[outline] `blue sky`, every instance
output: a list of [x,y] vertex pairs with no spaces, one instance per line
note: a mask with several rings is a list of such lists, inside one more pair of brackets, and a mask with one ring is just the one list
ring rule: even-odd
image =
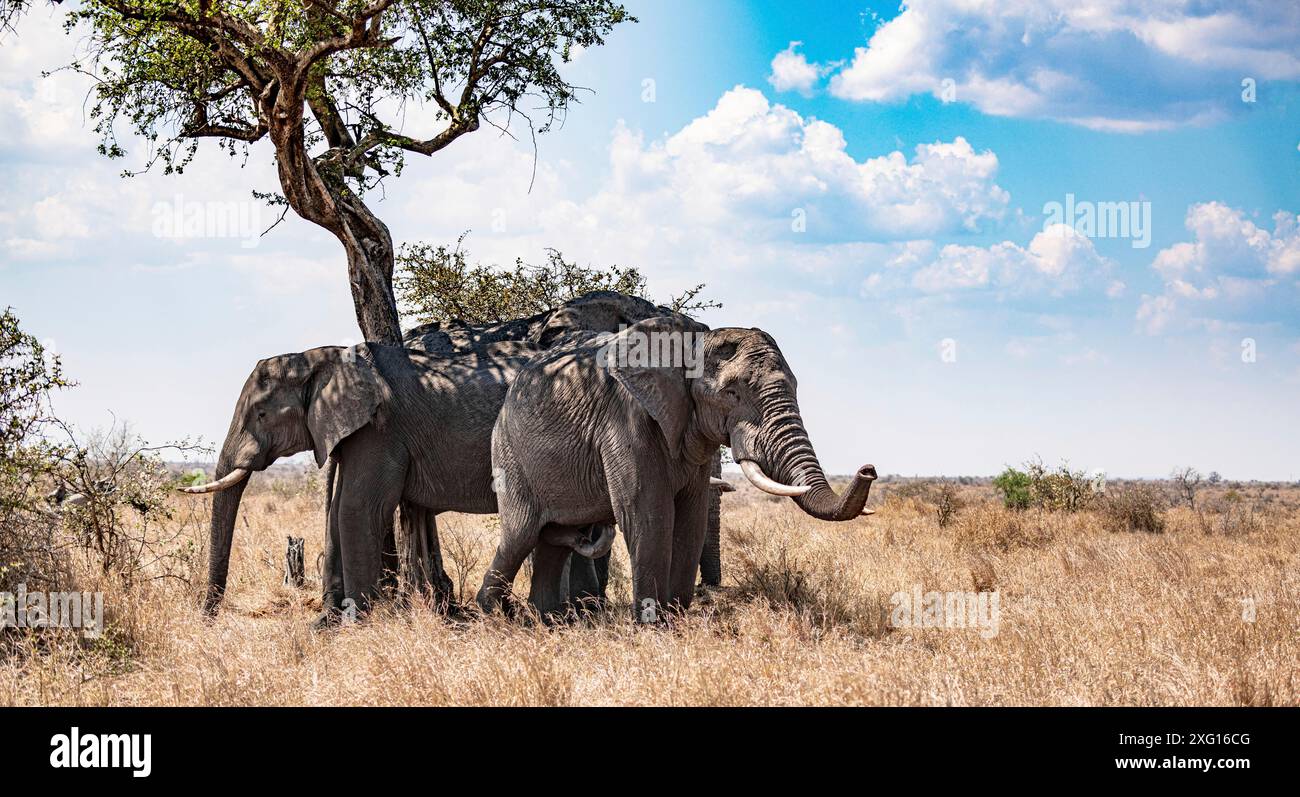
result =
[[[845,472],[865,462],[902,474],[988,474],[1036,455],[1119,476],[1160,476],[1183,464],[1235,478],[1300,479],[1300,228],[1300,13],[1292,3],[953,3],[941,0],[891,5],[712,2],[632,2],[639,20],[567,67],[574,82],[594,89],[561,128],[539,139],[537,177],[529,193],[532,147],[482,130],[429,160],[413,161],[374,206],[399,241],[448,242],[467,229],[469,251],[483,260],[539,259],[550,245],[583,262],[638,265],[660,297],[700,281],[726,306],[704,318],[713,325],[761,326],[777,337],[800,380],[801,403],[817,449],[831,470]],[[69,59],[76,41],[58,32],[59,14],[40,7],[0,49],[0,193],[0,299],[58,351],[79,387],[60,398],[59,409],[83,426],[105,426],[114,414],[154,441],[197,435],[219,441],[240,385],[258,357],[356,338],[342,255],[332,238],[291,217],[265,237],[165,234],[168,206],[249,200],[249,189],[275,189],[269,150],[260,146],[244,168],[209,150],[182,176],[117,177],[123,165],[99,159],[81,107],[86,85],[75,75],[37,76]],[[1117,236],[1045,223],[1044,205],[1069,195],[1081,203],[1135,203],[1148,216],[1149,246],[1135,247],[1136,226]]]

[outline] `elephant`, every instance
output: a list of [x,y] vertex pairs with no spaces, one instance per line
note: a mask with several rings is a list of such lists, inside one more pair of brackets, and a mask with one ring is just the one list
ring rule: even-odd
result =
[[[443,511],[490,513],[497,511],[490,467],[490,433],[509,384],[526,362],[571,333],[588,330],[615,330],[646,318],[676,314],[642,299],[607,291],[592,292],[543,313],[498,324],[430,323],[408,331],[402,347],[367,343],[350,348],[326,347],[261,360],[246,381],[220,453],[213,483],[182,490],[195,495],[213,493],[206,614],[216,614],[225,593],[236,517],[248,476],[284,456],[313,450],[318,466],[328,462],[326,554],[322,574],[326,621],[347,601],[364,611],[376,595],[385,575],[398,567],[392,528],[393,509],[400,503],[408,539],[422,544],[445,582],[437,552],[436,514]],[[600,546],[612,540],[613,529],[591,529],[586,536],[568,535],[568,549],[585,556],[601,554]],[[584,561],[583,572],[595,569]]]
[[[476,599],[485,613],[501,609],[524,558],[534,555],[530,602],[544,619],[564,610],[560,579],[568,550],[557,544],[576,528],[618,522],[631,558],[634,617],[643,622],[659,620],[665,611],[685,611],[690,605],[706,536],[712,452],[728,444],[744,475],[761,491],[792,498],[804,512],[819,519],[845,522],[861,515],[877,471],[869,464],[859,469],[841,497],[831,489],[802,422],[797,401],[795,377],[772,336],[758,329],[725,328],[712,331],[687,319],[662,317],[642,321],[619,333],[581,335],[538,356],[516,376],[497,419],[491,441],[501,528],[500,543]],[[627,356],[650,341],[649,352],[681,352],[675,359]],[[697,353],[689,364],[685,352]]]

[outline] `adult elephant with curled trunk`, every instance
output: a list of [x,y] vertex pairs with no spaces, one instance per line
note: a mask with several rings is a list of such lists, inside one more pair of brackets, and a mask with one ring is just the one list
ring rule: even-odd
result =
[[[436,513],[447,511],[489,513],[497,511],[490,470],[490,434],[498,410],[514,374],[534,355],[579,330],[612,330],[671,311],[635,297],[600,290],[533,316],[496,324],[428,324],[409,331],[403,348],[370,344],[348,349],[329,347],[262,360],[253,371],[241,392],[218,462],[215,482],[185,492],[214,493],[206,613],[215,614],[225,594],[236,518],[248,476],[287,455],[312,449],[319,465],[333,455],[329,481],[324,594],[327,617],[349,597],[363,608],[374,594],[380,574],[398,566],[392,532],[393,506],[400,501],[407,546],[429,557],[435,581],[446,582],[437,553]],[[575,591],[597,597],[604,593],[594,563],[584,558],[574,577]],[[611,531],[590,530],[570,546],[582,556],[600,555],[598,541],[611,537]]]
[[502,537],[477,599],[486,612],[501,606],[524,559],[535,551],[530,600],[544,617],[564,608],[559,581],[567,551],[560,544],[566,531],[616,521],[624,533],[631,561],[635,615],[642,621],[657,619],[662,608],[683,609],[690,605],[706,535],[711,458],[720,445],[729,445],[745,476],[761,491],[792,498],[805,513],[822,520],[847,521],[862,515],[876,471],[870,464],[860,468],[842,496],[831,489],[803,424],[796,397],[796,379],[773,338],[758,329],[707,329],[684,318],[659,318],[643,321],[617,334],[590,335],[542,354],[517,375],[497,420],[492,445]]

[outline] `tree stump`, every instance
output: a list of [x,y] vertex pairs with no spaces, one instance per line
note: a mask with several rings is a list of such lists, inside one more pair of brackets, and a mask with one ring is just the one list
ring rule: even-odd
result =
[[305,584],[304,538],[287,536],[287,549],[285,555],[285,568],[284,585],[301,589]]

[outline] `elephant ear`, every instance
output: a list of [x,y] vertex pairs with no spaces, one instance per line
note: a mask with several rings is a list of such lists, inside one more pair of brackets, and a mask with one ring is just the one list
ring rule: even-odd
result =
[[614,336],[602,350],[604,362],[611,374],[629,393],[659,426],[671,455],[676,457],[679,453],[693,406],[687,383],[686,368],[681,364],[669,365],[646,360],[637,354],[637,347],[648,350],[651,333],[697,333],[698,324],[682,318],[663,317],[650,319],[637,323]]
[[373,420],[379,408],[391,395],[388,385],[373,364],[372,355],[365,343],[348,349],[320,349],[312,353],[319,353],[308,395],[307,422],[318,466],[323,466],[339,442]]

